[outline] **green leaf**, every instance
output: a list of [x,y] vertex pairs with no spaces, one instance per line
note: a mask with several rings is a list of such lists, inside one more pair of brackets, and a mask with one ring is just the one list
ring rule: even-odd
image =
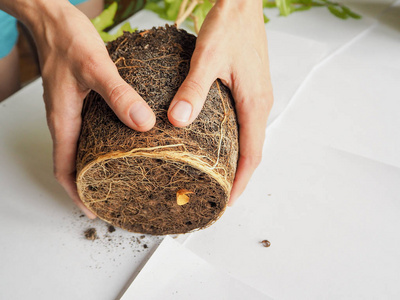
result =
[[131,32],[131,33],[137,30],[137,28],[132,28],[129,22],[125,22],[118,30],[116,34],[117,35],[119,36],[123,34],[123,32]]
[[99,33],[108,27],[114,24],[114,17],[117,11],[118,6],[116,2],[113,2],[110,6],[103,11],[100,15],[93,19],[91,21],[94,26]]
[[[342,19],[346,19],[350,17],[355,19],[359,19],[362,17],[355,13],[348,8],[330,0],[263,0],[262,3],[264,8],[278,8],[281,16],[287,16],[294,12],[308,10],[314,7],[327,7],[330,12],[337,17]],[[175,21],[181,4],[183,0],[147,0],[145,8],[158,14],[159,17],[166,20]],[[193,12],[194,16],[199,20],[199,27],[202,24],[207,14],[212,6],[211,0],[203,0],[196,6]],[[264,23],[268,22],[270,20],[264,15]]]
[[99,32],[101,39],[102,37],[103,42],[105,42],[106,43],[111,41],[114,40],[113,35],[110,34],[106,32],[102,31],[103,32]]
[[276,0],[276,4],[280,11],[280,14],[283,16],[287,16],[293,12],[293,7],[291,1],[292,0]]
[[104,31],[100,32],[100,35],[103,41],[105,42],[109,42],[114,40],[119,37],[123,35],[124,32],[133,32],[137,30],[137,28],[133,28],[131,27],[129,22],[126,22],[121,26],[115,34],[110,34]]
[[311,6],[299,6],[301,7],[297,7],[293,10],[296,11],[305,11],[311,9]]
[[326,6],[326,2],[325,4],[320,2],[321,1],[311,1],[311,4],[310,5],[314,7],[317,7]]
[[348,8],[344,6],[342,6],[342,8],[343,12],[344,12],[350,17],[356,19],[360,19],[363,18],[359,15],[355,13]]
[[277,6],[275,1],[263,0],[263,7],[266,8],[275,8]]
[[164,8],[162,7],[158,4],[154,2],[147,2],[144,8],[145,9],[152,11],[157,14],[162,14],[160,13],[164,12]]
[[203,23],[208,13],[211,9],[213,6],[213,4],[208,0],[204,0],[202,4],[197,5],[193,12],[193,15],[198,18],[198,25],[200,29]]
[[166,14],[168,18],[168,20],[175,21],[178,15],[180,6],[182,1],[183,0],[164,0],[165,2]]
[[333,5],[329,5],[328,8],[329,11],[334,15],[339,18],[343,19],[347,19],[348,17],[346,13],[342,10],[340,10]]
[[297,0],[296,2],[300,4],[302,4],[306,6],[311,6],[313,2],[312,0]]
[[151,1],[148,1],[146,4],[145,9],[152,11],[157,14],[158,14],[159,17],[166,20],[170,20],[166,12],[166,6],[164,1],[160,1],[155,0]]
[[268,23],[270,20],[264,13],[263,15],[264,23]]

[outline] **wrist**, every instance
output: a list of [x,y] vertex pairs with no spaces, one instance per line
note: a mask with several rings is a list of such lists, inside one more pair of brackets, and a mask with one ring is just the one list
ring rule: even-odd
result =
[[59,27],[55,25],[60,22],[64,22],[65,17],[65,13],[71,4],[67,1],[64,0],[60,1],[56,1],[36,0],[34,4],[28,12],[27,11],[21,20],[31,31],[35,35],[40,35],[45,33],[47,29],[57,27]]
[[41,0],[5,0],[0,2],[0,8],[9,14],[13,16],[19,20],[23,23],[34,33],[39,29],[43,27],[44,23],[47,23],[47,21],[56,20],[61,16],[64,8],[72,5],[66,0],[51,1]]

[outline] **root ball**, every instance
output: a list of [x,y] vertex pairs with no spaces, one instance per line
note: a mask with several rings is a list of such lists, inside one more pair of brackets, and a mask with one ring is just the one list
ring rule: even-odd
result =
[[189,71],[191,57],[195,47],[196,37],[174,27],[167,26],[141,32],[127,33],[107,45],[109,53],[123,79],[133,87],[155,112],[157,120],[154,128],[147,132],[137,132],[127,127],[119,120],[100,95],[93,91],[85,99],[82,115],[83,121],[77,156],[77,183],[79,195],[86,206],[99,217],[113,225],[134,232],[158,235],[185,233],[197,229],[205,228],[217,220],[225,210],[236,170],[238,155],[238,129],[232,96],[227,88],[218,80],[213,83],[201,112],[197,119],[190,125],[184,128],[173,127],[168,120],[167,113],[170,103]]

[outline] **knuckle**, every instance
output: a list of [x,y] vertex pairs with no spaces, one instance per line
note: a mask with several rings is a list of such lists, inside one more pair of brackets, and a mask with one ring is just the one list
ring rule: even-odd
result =
[[273,98],[271,93],[266,91],[262,91],[262,92],[255,94],[255,96],[245,98],[238,101],[236,101],[236,106],[240,109],[244,109],[248,110],[250,109],[255,112],[263,114],[267,112],[268,114],[272,108],[273,102]]
[[100,60],[95,56],[93,56],[87,55],[82,63],[82,69],[85,71],[83,72],[89,75],[89,76],[94,77],[98,72],[100,68]]
[[51,78],[54,74],[54,70],[47,64],[43,64],[40,71],[42,77],[45,84],[45,79]]
[[[184,83],[182,87],[182,88],[186,90],[186,92],[193,93],[201,99],[204,97],[205,97],[205,90],[202,85],[195,80],[191,79],[192,78],[187,78]],[[187,100],[192,100],[190,99],[184,99]]]
[[192,60],[199,61],[206,63],[217,60],[218,54],[217,56],[218,50],[217,46],[212,43],[200,43],[196,45],[195,52],[194,52]]
[[110,89],[108,93],[109,104],[115,109],[120,109],[120,108],[122,104],[122,99],[124,99],[125,95],[130,92],[130,87],[125,84],[121,83],[119,84],[113,85]]
[[75,69],[75,74],[78,78],[82,78],[83,82],[87,83],[92,86],[95,86],[100,81],[104,78],[105,59],[100,55],[95,54],[93,55],[86,55],[83,55],[84,59],[82,59],[78,65],[78,69]]
[[44,58],[40,67],[40,73],[43,79],[43,83],[45,84],[54,77],[54,74],[60,66],[59,63],[56,62],[53,56],[49,56]]

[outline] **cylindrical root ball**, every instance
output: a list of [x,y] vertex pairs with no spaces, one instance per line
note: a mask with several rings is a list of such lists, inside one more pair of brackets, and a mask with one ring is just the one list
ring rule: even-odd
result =
[[141,32],[127,33],[108,45],[108,50],[122,77],[126,81],[138,92],[154,111],[157,119],[154,128],[147,132],[138,132],[127,127],[118,119],[99,94],[92,91],[85,100],[83,111],[83,121],[77,156],[77,183],[79,195],[86,206],[100,218],[118,227],[134,232],[158,235],[183,233],[208,226],[218,219],[226,207],[236,170],[238,155],[238,127],[232,97],[228,89],[218,80],[213,83],[201,112],[197,119],[190,125],[184,128],[173,127],[168,120],[167,113],[170,103],[189,71],[190,61],[195,46],[196,38],[182,30],[168,26]]

